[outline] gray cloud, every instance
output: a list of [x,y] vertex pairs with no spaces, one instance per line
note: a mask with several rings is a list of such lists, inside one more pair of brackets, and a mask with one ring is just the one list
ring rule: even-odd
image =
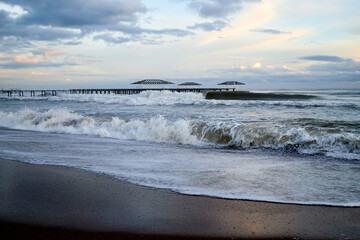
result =
[[80,45],[81,43],[81,41],[64,41],[66,42],[62,42],[62,44],[67,45]]
[[85,26],[103,25],[112,24],[119,22],[137,22],[137,14],[138,14],[147,12],[147,8],[142,4],[140,0],[124,0],[120,1],[110,0],[104,0],[100,1],[96,0],[63,0],[59,1],[27,0],[3,0],[1,1],[11,5],[18,5],[28,12],[16,21],[22,25],[48,25],[62,27],[72,27],[77,28]]
[[189,4],[188,3],[189,8],[193,10],[202,17],[209,18],[207,17],[216,18],[226,18],[238,12],[242,7],[244,2],[261,2],[261,0],[191,0]]
[[96,36],[92,39],[97,40],[102,40],[106,42],[119,44],[120,43],[130,42],[131,40],[132,39],[121,37],[117,37],[111,34],[101,34]]
[[7,53],[12,54],[16,53],[21,49],[29,49],[35,46],[28,41],[21,40],[14,37],[0,37],[0,51],[4,53],[6,52]]
[[204,31],[219,31],[223,28],[226,27],[227,23],[221,20],[217,20],[212,22],[198,23],[196,24],[188,27],[188,29],[200,29]]
[[352,60],[350,59],[345,59],[337,56],[321,55],[310,55],[312,56],[307,56],[299,58],[299,59],[304,60],[317,61],[334,62],[342,62]]
[[[60,41],[66,44],[78,44],[84,36],[95,33],[95,39],[101,39],[107,42],[119,44],[130,41],[140,41],[146,43],[145,39],[150,35],[169,35],[177,37],[182,37],[193,34],[189,31],[178,29],[152,29],[142,28],[138,26],[140,16],[148,12],[148,10],[140,0],[65,0],[60,1],[26,0],[0,0],[0,1],[10,5],[17,5],[21,7],[25,13],[16,18],[11,18],[10,13],[4,10],[0,10],[0,36],[9,37],[14,37],[18,39],[30,41]],[[120,34],[125,35],[122,37],[116,37]]]
[[355,61],[348,61],[344,62],[336,63],[320,64],[314,65],[308,67],[307,69],[310,71],[317,72],[336,73],[360,73],[360,63]]
[[27,64],[10,61],[12,62],[0,63],[0,69],[19,69],[32,68],[51,67],[56,67],[71,66],[78,65],[80,64],[74,63],[69,63],[65,62],[61,63],[45,62],[35,63]]
[[277,29],[272,29],[256,28],[258,29],[253,29],[249,31],[256,32],[270,34],[276,34],[274,35],[281,34],[291,34],[291,32],[276,30]]

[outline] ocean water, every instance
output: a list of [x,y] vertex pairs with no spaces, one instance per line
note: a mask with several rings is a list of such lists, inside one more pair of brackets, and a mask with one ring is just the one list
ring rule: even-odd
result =
[[207,100],[199,93],[143,92],[136,95],[61,94],[57,96],[41,97],[9,97],[0,94],[0,158],[9,159],[37,164],[63,165],[104,174],[137,184],[158,188],[165,188],[182,193],[234,199],[245,199],[277,202],[345,206],[360,206],[360,90],[296,90],[262,91],[296,95],[311,95],[315,98],[270,100]]

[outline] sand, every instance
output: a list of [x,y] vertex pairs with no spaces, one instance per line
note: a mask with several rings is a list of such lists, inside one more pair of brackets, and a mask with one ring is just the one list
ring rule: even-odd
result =
[[5,239],[168,239],[173,238],[177,239],[188,238],[263,239],[292,238],[307,239],[360,239],[360,207],[351,207],[310,206],[291,204],[285,204],[238,200],[230,200],[200,196],[184,195],[167,190],[155,189],[136,185],[94,173],[58,166],[36,165],[0,159],[0,218],[1,234],[9,234]]

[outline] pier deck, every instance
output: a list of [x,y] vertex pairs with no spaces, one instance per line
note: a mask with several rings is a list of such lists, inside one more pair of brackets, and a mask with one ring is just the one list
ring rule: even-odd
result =
[[228,91],[235,91],[235,87],[228,87],[226,88],[135,88],[113,89],[70,89],[70,93],[75,94],[112,94],[110,93],[117,94],[138,94],[144,91],[160,91],[181,92],[196,92],[201,93],[199,92]]
[[182,92],[194,92],[199,93],[231,91],[235,91],[237,89],[234,87],[224,87],[222,88],[122,88],[108,89],[104,88],[82,89],[58,90],[2,90],[2,93],[8,94],[8,97],[16,96],[23,97],[25,93],[31,97],[40,96],[44,97],[49,96],[57,96],[58,92],[74,94],[124,94],[129,95],[134,94],[138,94],[145,91],[159,91]]

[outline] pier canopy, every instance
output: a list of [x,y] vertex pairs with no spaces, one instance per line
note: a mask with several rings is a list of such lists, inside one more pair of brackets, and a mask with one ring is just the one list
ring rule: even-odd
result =
[[201,84],[194,82],[184,82],[186,83],[182,83],[177,86],[186,87],[197,87],[201,86]]
[[237,91],[238,90],[238,86],[243,85],[244,85],[246,84],[241,82],[235,81],[227,81],[217,84],[224,87],[227,87],[232,86],[234,89],[235,90]]
[[139,81],[138,81],[131,84],[136,84],[140,85],[144,84],[149,85],[153,85],[168,84],[174,84],[174,83],[167,81],[159,79],[146,79]]
[[234,81],[227,81],[225,82],[217,84],[220,85],[227,85],[225,86],[232,85],[236,85],[234,86],[241,85],[245,85],[245,83]]
[[145,88],[144,87],[151,89],[152,88],[158,88],[160,85],[162,88],[166,85],[174,84],[175,83],[159,79],[146,79],[132,83],[133,84],[137,85],[141,88]]

